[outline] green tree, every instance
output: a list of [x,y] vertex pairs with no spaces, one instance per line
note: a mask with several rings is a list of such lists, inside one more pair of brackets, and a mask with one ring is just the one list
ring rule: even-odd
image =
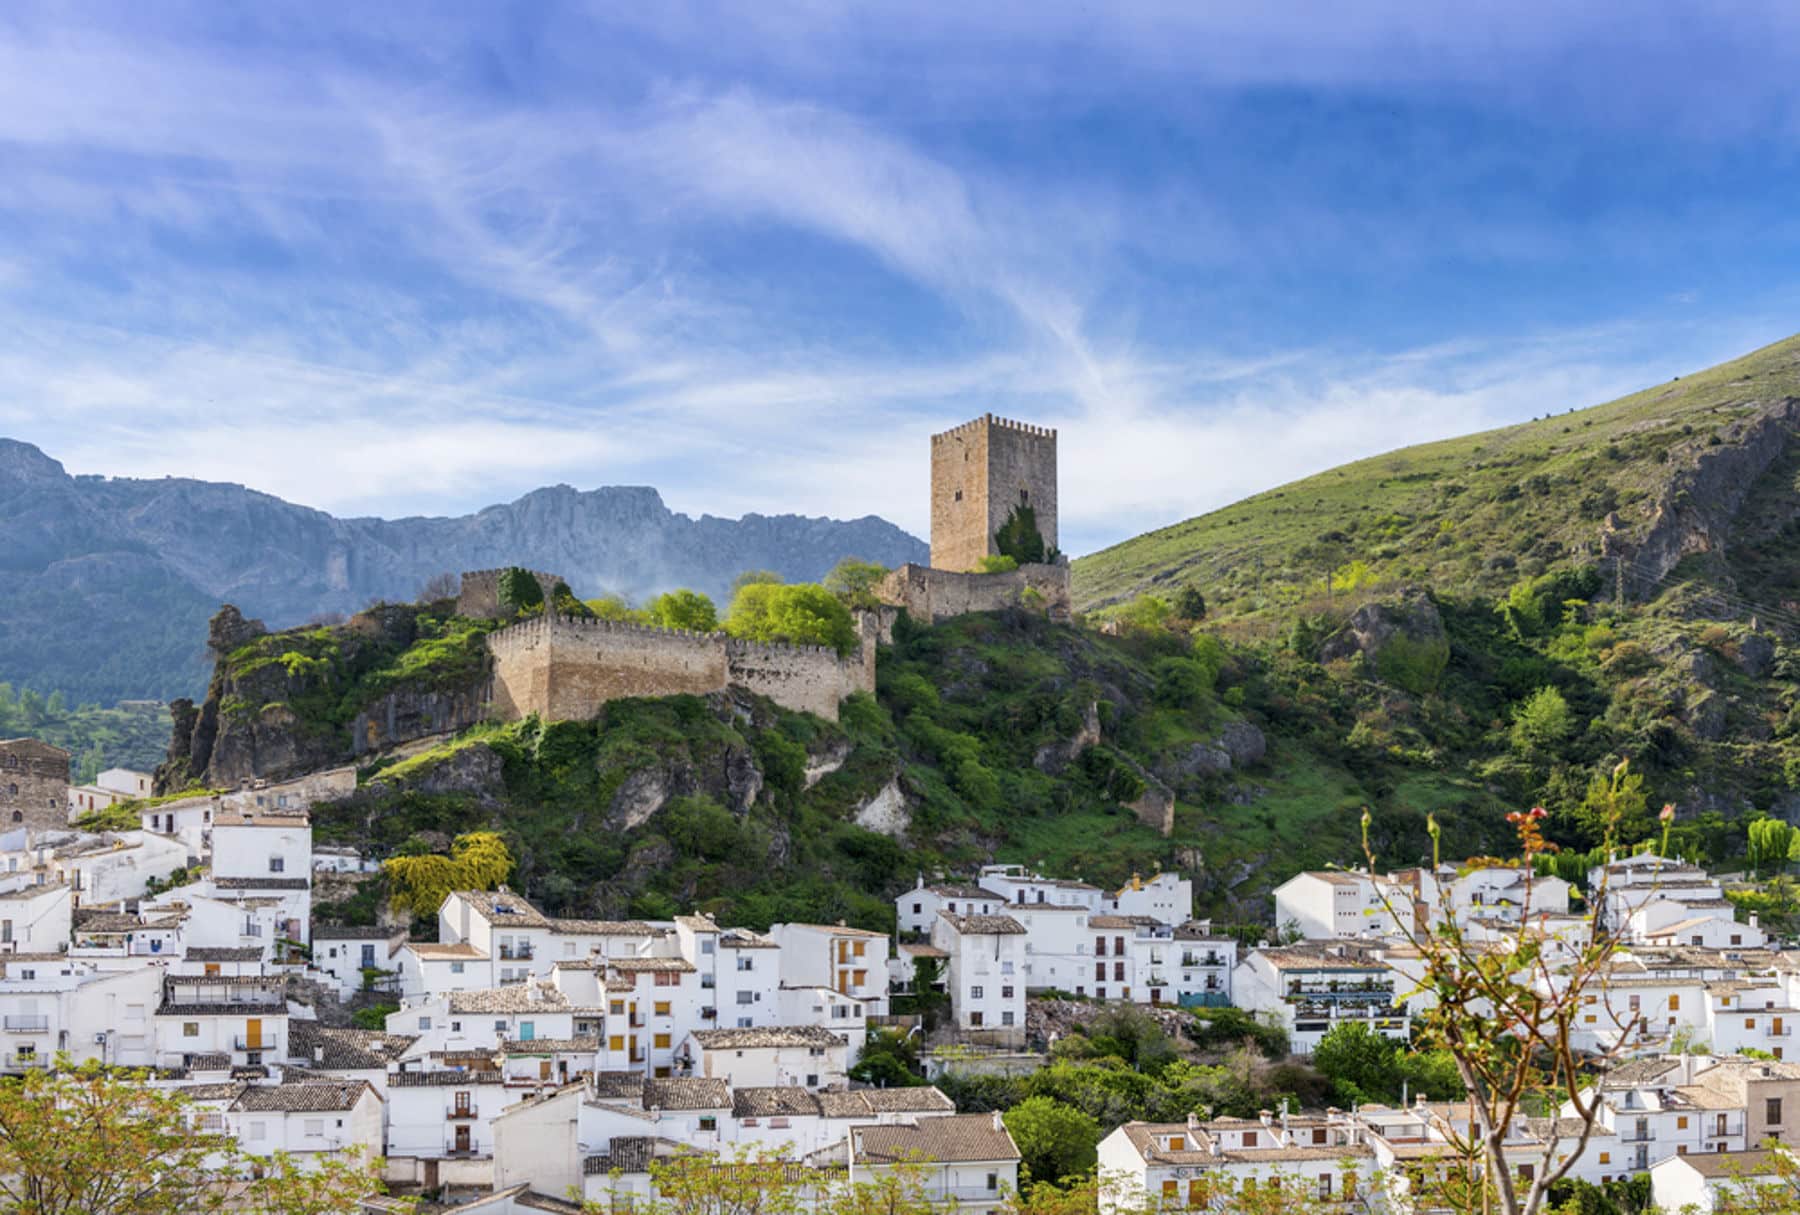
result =
[[426,853],[391,857],[382,865],[391,885],[393,901],[421,918],[435,915],[450,892],[458,890],[491,890],[509,877],[515,863],[503,840],[495,832],[474,832],[457,836],[453,841],[450,855]]
[[527,612],[542,606],[544,602],[544,589],[532,573],[519,567],[511,567],[503,572],[498,582],[498,597],[501,605],[515,613]]
[[752,569],[740,572],[733,580],[728,589],[727,602],[735,600],[737,593],[747,586],[761,584],[779,585],[787,580],[777,571]]
[[712,600],[702,593],[684,588],[666,592],[653,599],[645,606],[652,622],[661,627],[706,633],[715,632],[718,627],[716,608]]
[[597,598],[586,600],[585,605],[594,616],[600,620],[641,624],[653,624],[650,613],[643,609],[634,609],[622,595],[615,593],[608,593]]
[[1537,760],[1556,756],[1574,731],[1573,716],[1565,699],[1555,686],[1545,686],[1537,689],[1515,709],[1511,733],[1512,748],[1523,758]]
[[1173,604],[1174,614],[1180,619],[1196,623],[1204,620],[1207,610],[1206,602],[1203,594],[1198,587],[1190,584],[1178,591]]
[[853,557],[846,557],[824,576],[821,584],[838,597],[847,606],[853,609],[873,609],[881,604],[875,591],[889,572],[887,567]]
[[0,1211],[25,1215],[209,1215],[227,1210],[262,1215],[325,1215],[354,1208],[361,1198],[381,1192],[379,1164],[353,1156],[331,1157],[304,1169],[285,1154],[256,1159],[264,1176],[246,1176],[252,1159],[240,1152],[234,1138],[196,1130],[197,1111],[179,1092],[150,1088],[142,1074],[90,1064],[60,1071],[32,1070],[23,1077],[0,1080]]
[[1084,1112],[1045,1096],[1032,1096],[1005,1111],[1002,1118],[1021,1154],[1023,1175],[1029,1179],[1057,1182],[1086,1173],[1095,1166],[1101,1127],[1096,1119]]
[[1747,831],[1749,861],[1759,874],[1766,876],[1772,870],[1778,870],[1786,865],[1800,839],[1792,826],[1783,820],[1772,818],[1762,818],[1749,823]]
[[1361,1021],[1343,1021],[1325,1034],[1314,1051],[1312,1064],[1332,1080],[1339,1101],[1346,1104],[1370,1101],[1388,1102],[1397,1099],[1399,1086],[1398,1045]]
[[741,588],[735,596],[723,627],[734,637],[757,641],[829,646],[846,655],[856,648],[859,640],[849,611],[837,597],[818,584],[786,584],[752,583]]
[[1000,554],[992,554],[981,557],[977,564],[977,572],[988,574],[1006,573],[1016,571],[1019,566],[1018,560],[1010,555]]
[[1004,523],[994,536],[995,548],[1000,555],[1009,556],[1020,564],[1044,563],[1055,560],[1058,554],[1048,547],[1038,527],[1034,508],[1024,503],[1013,507]]
[[1163,632],[1169,628],[1172,617],[1172,608],[1167,600],[1152,594],[1145,594],[1137,597],[1116,612],[1115,618],[1122,627],[1132,632],[1147,633]]
[[1649,814],[1643,776],[1629,769],[1629,761],[1621,761],[1608,775],[1596,775],[1588,786],[1582,801],[1571,813],[1576,828],[1589,843],[1596,846],[1609,838],[1620,844],[1630,844],[1649,837],[1654,826]]

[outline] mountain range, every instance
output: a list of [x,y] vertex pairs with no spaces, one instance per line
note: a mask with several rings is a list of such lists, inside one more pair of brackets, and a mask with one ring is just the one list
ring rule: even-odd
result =
[[845,521],[793,515],[695,518],[671,511],[652,487],[607,487],[584,492],[560,484],[460,517],[340,518],[233,484],[179,478],[141,479],[73,475],[34,445],[0,438],[0,643],[0,680],[85,702],[192,695],[204,687],[206,620],[225,601],[279,628],[324,614],[352,612],[376,599],[411,600],[433,575],[517,564],[559,573],[583,597],[614,591],[635,597],[681,585],[722,598],[734,576],[748,569],[770,569],[791,580],[816,580],[847,555],[891,565],[928,559],[926,544],[877,516]]

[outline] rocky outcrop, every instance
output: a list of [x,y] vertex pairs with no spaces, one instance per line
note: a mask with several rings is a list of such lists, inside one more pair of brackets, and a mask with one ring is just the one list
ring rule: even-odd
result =
[[500,754],[482,741],[446,747],[441,755],[428,754],[429,758],[417,763],[396,768],[393,772],[380,772],[370,779],[368,788],[371,793],[383,793],[401,789],[433,796],[469,796],[488,804],[498,800],[504,791],[504,761]]
[[1084,711],[1081,726],[1070,738],[1052,741],[1039,747],[1034,755],[1033,763],[1038,770],[1053,775],[1060,772],[1089,749],[1103,741],[1097,703],[1090,702]]
[[1627,592],[1637,597],[1656,594],[1664,577],[1687,555],[1720,551],[1727,544],[1734,519],[1759,478],[1779,459],[1800,430],[1800,399],[1786,398],[1759,408],[1753,415],[1723,425],[1714,444],[1696,438],[1687,466],[1675,472],[1661,489],[1644,533],[1634,539],[1617,533],[1603,536],[1603,556],[1620,558],[1627,564]]
[[1435,689],[1449,660],[1449,643],[1440,614],[1428,595],[1421,590],[1408,590],[1397,598],[1367,603],[1356,609],[1343,627],[1324,641],[1319,654],[1321,661],[1335,661],[1362,654],[1376,678],[1416,695]]
[[1198,779],[1219,776],[1260,763],[1266,755],[1267,741],[1262,731],[1248,721],[1235,720],[1226,724],[1213,739],[1192,744],[1160,763],[1157,771],[1164,780],[1179,787]]
[[[0,438],[0,521],[9,537],[0,558],[0,666],[14,682],[63,690],[74,701],[190,695],[206,680],[197,643],[215,606],[229,600],[280,629],[326,613],[355,613],[373,600],[410,601],[434,574],[520,565],[561,571],[576,592],[589,596],[611,590],[634,595],[686,585],[722,597],[731,579],[746,568],[770,568],[793,580],[816,580],[846,555],[894,566],[927,559],[927,545],[875,516],[849,521],[794,516],[692,517],[670,511],[652,487],[546,488],[472,515],[448,518],[341,519],[238,486],[183,479],[76,478],[32,445]],[[94,661],[95,654],[131,654],[129,663]]]
[[911,825],[911,809],[897,776],[855,809],[854,821],[860,827],[899,840],[904,839]]

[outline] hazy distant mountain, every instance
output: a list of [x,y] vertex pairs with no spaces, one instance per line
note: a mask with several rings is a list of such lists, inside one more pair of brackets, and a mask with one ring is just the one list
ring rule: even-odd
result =
[[815,580],[846,555],[891,564],[927,560],[927,545],[877,516],[848,521],[787,515],[697,519],[668,510],[653,487],[612,487],[584,492],[562,485],[535,490],[510,503],[455,518],[342,519],[233,484],[174,478],[151,480],[73,476],[33,445],[0,438],[0,679],[87,701],[194,694],[205,685],[205,621],[226,600],[275,627],[299,623],[320,612],[355,610],[375,598],[410,599],[434,573],[520,564],[561,573],[584,598],[612,590],[634,595],[685,585],[721,597],[733,576],[749,568],[772,568],[791,580]]

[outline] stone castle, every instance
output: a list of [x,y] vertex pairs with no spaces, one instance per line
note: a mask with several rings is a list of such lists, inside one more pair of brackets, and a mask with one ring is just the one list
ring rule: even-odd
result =
[[[1070,612],[1069,570],[1062,558],[998,573],[980,572],[982,559],[997,554],[995,536],[1018,506],[1031,507],[1047,550],[1057,544],[1056,431],[989,415],[932,437],[931,567],[906,564],[886,576],[876,593],[888,609],[858,614],[859,651],[844,657],[831,648],[740,641],[720,633],[703,633],[561,616],[551,610],[488,635],[493,674],[486,698],[496,715],[514,720],[535,713],[548,720],[591,719],[607,701],[626,697],[714,693],[736,687],[763,695],[787,708],[837,720],[840,701],[856,691],[874,691],[876,644],[889,639],[896,608],[925,623],[968,613],[1028,606],[1065,620]],[[465,572],[458,599],[458,614],[475,618],[499,615],[499,585],[504,569]],[[532,571],[545,592],[565,580],[556,574]]]
[[860,650],[845,658],[829,647],[758,643],[731,638],[722,633],[701,633],[546,614],[489,634],[487,642],[493,661],[488,699],[495,714],[512,720],[536,713],[548,720],[592,718],[607,701],[626,697],[714,693],[734,687],[762,695],[787,708],[837,720],[840,700],[857,691],[874,691],[877,620],[871,613],[859,616]]
[[981,560],[999,554],[995,538],[1016,507],[1030,507],[1047,550],[1057,548],[1057,431],[988,414],[931,438],[931,566],[924,567],[909,563],[891,572],[877,590],[881,599],[921,621],[937,621],[961,614],[1034,604],[1056,619],[1067,620],[1072,610],[1069,569],[1064,559],[1021,565],[1016,571],[980,573]]

